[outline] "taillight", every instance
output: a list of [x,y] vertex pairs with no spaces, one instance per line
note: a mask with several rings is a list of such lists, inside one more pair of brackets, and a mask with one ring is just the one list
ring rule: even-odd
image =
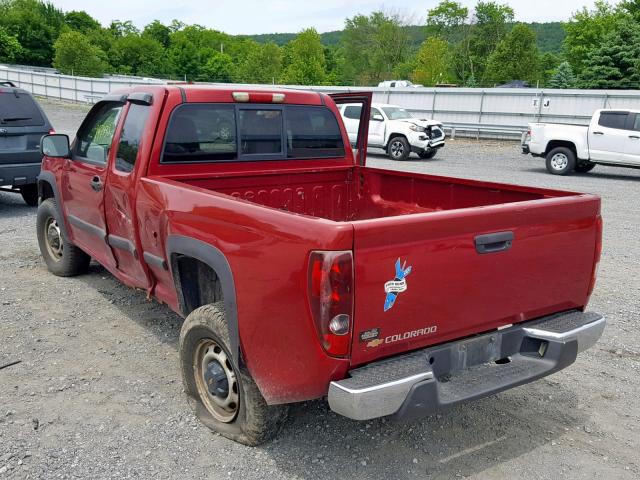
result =
[[52,128],[51,128],[48,133],[51,134],[49,135],[55,134],[55,130]]
[[588,292],[588,300],[593,292],[596,283],[599,265],[601,257],[602,247],[602,242],[603,226],[602,217],[598,214],[596,221],[596,242],[594,258],[594,264],[591,281]]
[[343,357],[348,355],[351,343],[352,333],[353,297],[353,259],[351,251],[313,251],[310,256],[308,278],[309,300],[312,314],[322,346],[329,355]]

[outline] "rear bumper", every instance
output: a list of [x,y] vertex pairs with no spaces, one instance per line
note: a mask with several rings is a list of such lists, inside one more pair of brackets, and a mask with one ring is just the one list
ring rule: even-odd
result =
[[[39,152],[21,152],[11,157],[11,163],[0,163],[0,186],[10,185],[11,186],[17,186],[36,183],[41,167],[41,162],[42,158]],[[3,162],[6,158],[0,158]]]
[[501,330],[380,361],[352,371],[349,379],[331,382],[328,394],[329,406],[337,413],[356,420],[365,420],[390,415],[402,418],[424,416],[455,404],[483,397],[530,382],[556,372],[572,364],[579,353],[593,346],[603,333],[606,322],[602,316],[591,312],[571,311],[520,324]]

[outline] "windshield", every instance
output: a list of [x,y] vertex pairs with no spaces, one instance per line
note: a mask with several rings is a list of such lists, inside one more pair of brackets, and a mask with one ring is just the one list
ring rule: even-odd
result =
[[411,114],[403,108],[397,107],[383,107],[382,109],[390,120],[398,120],[403,119],[412,118]]

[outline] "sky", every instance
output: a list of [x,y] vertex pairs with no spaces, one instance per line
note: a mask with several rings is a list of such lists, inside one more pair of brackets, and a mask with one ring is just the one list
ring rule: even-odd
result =
[[[397,12],[412,19],[412,24],[423,24],[428,10],[439,4],[439,0],[395,0],[391,2],[364,0],[323,0],[310,2],[301,0],[182,0],[167,2],[155,0],[118,0],[91,2],[84,0],[52,0],[53,4],[66,11],[75,10],[85,10],[105,26],[115,19],[132,21],[140,28],[156,19],[168,24],[174,18],[191,25],[195,23],[231,34],[288,33],[297,32],[305,28],[312,27],[321,32],[343,29],[345,18],[361,13],[367,14],[380,9]],[[568,20],[573,12],[585,6],[593,6],[593,0],[497,0],[511,6],[514,10],[518,21],[533,22]],[[477,0],[461,0],[464,5],[473,8]]]

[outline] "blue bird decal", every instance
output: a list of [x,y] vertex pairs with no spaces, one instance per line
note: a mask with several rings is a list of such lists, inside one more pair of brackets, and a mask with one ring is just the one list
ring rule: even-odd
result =
[[407,287],[406,277],[411,273],[412,267],[406,267],[406,260],[403,265],[399,257],[395,264],[395,279],[385,283],[385,288],[386,296],[384,306],[384,310],[385,312],[392,308],[399,293],[406,291]]

